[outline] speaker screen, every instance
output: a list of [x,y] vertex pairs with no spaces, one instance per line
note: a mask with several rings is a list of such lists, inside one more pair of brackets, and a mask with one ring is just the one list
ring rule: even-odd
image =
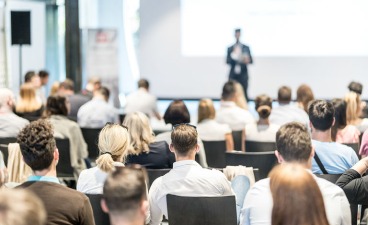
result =
[[25,44],[31,45],[31,39],[30,18],[30,11],[11,11],[11,41],[12,45],[16,45],[20,44],[24,45]]

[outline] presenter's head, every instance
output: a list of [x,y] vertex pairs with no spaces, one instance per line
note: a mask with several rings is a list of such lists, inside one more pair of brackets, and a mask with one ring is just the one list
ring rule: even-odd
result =
[[242,29],[239,28],[235,29],[235,37],[237,42],[238,42],[241,34],[241,30]]

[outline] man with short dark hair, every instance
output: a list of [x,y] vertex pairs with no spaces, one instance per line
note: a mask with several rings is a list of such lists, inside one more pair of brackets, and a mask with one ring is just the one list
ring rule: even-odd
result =
[[155,117],[159,120],[161,120],[161,116],[159,113],[157,106],[157,98],[153,95],[149,93],[149,84],[148,80],[144,79],[140,79],[138,82],[138,90],[128,95],[126,99],[125,112],[126,114],[134,112],[140,112],[144,113],[148,116],[151,117]]
[[[358,162],[358,158],[356,154],[352,148],[342,144],[334,142],[332,142],[331,132],[331,128],[335,121],[334,115],[335,111],[332,103],[321,100],[315,100],[310,103],[308,110],[309,117],[310,121],[310,125],[312,133],[312,142],[315,149],[315,153],[316,155],[312,165],[312,169],[313,173],[320,174],[324,173],[335,174],[341,174]],[[317,162],[319,158],[320,163]]]
[[111,225],[144,225],[148,208],[147,192],[145,179],[146,173],[143,168],[139,169],[124,167],[116,167],[116,170],[109,175],[104,183],[103,192],[103,197],[101,201],[102,210],[110,214],[110,221]]
[[170,194],[182,196],[215,196],[234,195],[229,182],[226,178],[224,174],[219,171],[206,169],[202,168],[195,160],[195,155],[199,150],[199,146],[197,143],[198,135],[195,127],[188,124],[179,124],[173,128],[171,135],[172,142],[170,145],[170,150],[176,155],[176,161],[173,165],[173,169],[165,175],[155,180],[152,185],[149,192],[150,214],[151,218],[150,225],[157,225],[161,223],[163,214],[167,219],[168,217],[166,195]]
[[290,87],[286,86],[283,86],[279,88],[278,93],[278,100],[279,106],[272,109],[269,119],[270,119],[270,123],[276,124],[281,126],[282,125],[291,122],[299,122],[306,126],[308,126],[309,121],[307,113],[296,105],[291,103],[292,96],[292,92]]
[[[308,172],[311,168],[311,165],[314,154],[314,150],[312,146],[310,135],[306,127],[300,123],[292,122],[284,125],[279,129],[276,135],[276,141],[277,149],[275,153],[279,163],[295,163],[305,167]],[[242,211],[241,209],[240,223],[242,225],[271,225],[271,219],[273,204],[273,200],[270,189],[270,179],[266,178],[255,183],[253,187],[248,192],[245,198]],[[320,189],[324,200],[327,217],[330,225],[351,225],[351,216],[349,203],[343,191],[338,187],[332,183],[321,178],[319,178],[313,175]]]
[[48,215],[47,220],[47,224],[94,225],[94,220],[92,210],[89,200],[85,195],[72,189],[66,187],[60,184],[57,175],[56,168],[59,158],[59,152],[56,145],[51,124],[46,120],[39,120],[33,122],[22,129],[18,136],[17,141],[19,143],[24,162],[33,170],[34,175],[30,176],[27,181],[18,187],[27,189],[36,194],[43,202]]

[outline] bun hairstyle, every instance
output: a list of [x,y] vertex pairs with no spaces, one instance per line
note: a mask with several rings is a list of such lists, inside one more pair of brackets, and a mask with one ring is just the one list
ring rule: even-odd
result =
[[105,172],[109,172],[114,170],[113,162],[124,162],[127,155],[130,144],[130,138],[127,129],[118,124],[107,124],[101,131],[99,135],[98,146],[100,151],[100,155],[96,161],[98,168]]
[[272,99],[267,95],[263,94],[258,96],[257,96],[255,100],[255,108],[257,112],[258,113],[260,118],[265,119],[267,119],[271,113],[272,107]]

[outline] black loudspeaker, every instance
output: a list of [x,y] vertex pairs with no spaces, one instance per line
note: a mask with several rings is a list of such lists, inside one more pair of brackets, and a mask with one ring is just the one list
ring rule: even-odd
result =
[[24,45],[26,44],[31,45],[31,37],[30,16],[30,11],[11,11],[11,44],[14,45]]

